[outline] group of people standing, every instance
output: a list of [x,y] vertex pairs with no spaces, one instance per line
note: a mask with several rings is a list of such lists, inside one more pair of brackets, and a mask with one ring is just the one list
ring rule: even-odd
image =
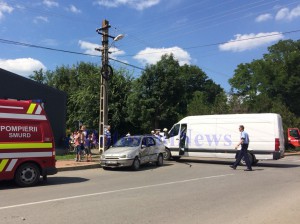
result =
[[94,143],[95,138],[94,133],[92,133],[88,134],[87,130],[85,125],[82,125],[78,131],[73,133],[73,138],[76,154],[76,158],[74,159],[78,162],[79,162],[83,159],[82,156],[83,152],[85,152],[86,162],[92,161],[91,150],[92,146]]

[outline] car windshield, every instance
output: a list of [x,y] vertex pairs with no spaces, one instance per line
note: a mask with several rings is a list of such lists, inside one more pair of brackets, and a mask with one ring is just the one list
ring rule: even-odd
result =
[[124,137],[118,140],[114,145],[114,147],[135,147],[139,146],[141,141],[141,137],[135,136],[132,136],[128,137]]

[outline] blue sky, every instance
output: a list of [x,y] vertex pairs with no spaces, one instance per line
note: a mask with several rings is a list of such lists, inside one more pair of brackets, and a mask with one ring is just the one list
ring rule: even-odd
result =
[[101,46],[101,35],[97,34],[96,29],[100,28],[103,20],[108,20],[111,26],[109,32],[113,37],[123,33],[124,38],[117,42],[110,41],[111,58],[133,65],[139,68],[130,67],[110,59],[110,63],[114,68],[124,67],[133,72],[134,76],[139,76],[146,64],[152,64],[157,62],[163,54],[172,53],[181,65],[185,63],[198,66],[216,83],[221,85],[226,91],[231,90],[227,80],[234,75],[234,71],[240,63],[249,63],[253,60],[262,58],[264,53],[268,53],[267,48],[280,40],[289,39],[298,40],[300,36],[300,0],[169,0],[0,0],[0,68],[8,70],[27,77],[36,69],[53,70],[58,66],[66,65],[71,67],[82,61],[100,64],[101,57],[68,53],[19,45],[24,43],[49,48],[88,54],[93,55],[100,55],[94,48]]

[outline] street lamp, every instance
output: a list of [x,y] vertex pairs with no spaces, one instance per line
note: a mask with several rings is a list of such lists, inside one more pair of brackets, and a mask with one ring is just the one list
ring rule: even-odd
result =
[[104,133],[105,135],[105,128],[107,128],[108,124],[108,80],[110,76],[111,76],[113,72],[111,66],[109,66],[109,59],[108,55],[109,53],[108,37],[113,39],[113,42],[121,40],[124,36],[125,35],[120,34],[115,37],[109,35],[108,33],[110,26],[108,21],[103,19],[102,24],[102,28],[97,29],[96,32],[101,35],[102,35],[102,49],[94,49],[96,50],[100,50],[102,53],[102,64],[100,82],[100,100],[99,123],[99,152],[101,153],[105,151],[105,138]]

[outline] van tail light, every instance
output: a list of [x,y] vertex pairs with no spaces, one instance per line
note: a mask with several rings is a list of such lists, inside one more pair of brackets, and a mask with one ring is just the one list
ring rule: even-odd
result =
[[280,151],[280,143],[279,138],[275,138],[275,151]]

